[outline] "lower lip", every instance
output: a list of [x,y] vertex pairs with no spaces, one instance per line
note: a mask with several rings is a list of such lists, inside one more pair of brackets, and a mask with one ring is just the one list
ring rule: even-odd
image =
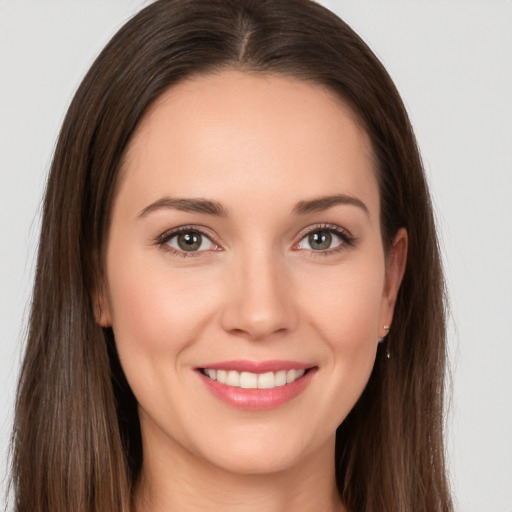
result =
[[248,389],[230,386],[209,378],[200,371],[198,373],[204,383],[211,392],[218,398],[229,405],[237,408],[249,410],[261,410],[274,408],[282,405],[290,401],[302,393],[309,384],[313,376],[316,372],[316,368],[311,368],[302,377],[289,384],[268,389]]

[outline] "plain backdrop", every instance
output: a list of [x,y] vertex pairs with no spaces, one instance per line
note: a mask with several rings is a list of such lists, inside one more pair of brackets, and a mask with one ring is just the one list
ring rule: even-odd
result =
[[[365,40],[384,63],[401,92],[416,131],[434,198],[451,301],[450,344],[453,378],[447,444],[453,486],[458,512],[512,512],[512,181],[512,2],[508,0],[334,0],[322,2],[346,20]],[[143,4],[142,0],[0,0],[0,463],[1,493],[4,489],[15,386],[32,283],[42,193],[60,123],[76,87],[92,61],[114,32]]]

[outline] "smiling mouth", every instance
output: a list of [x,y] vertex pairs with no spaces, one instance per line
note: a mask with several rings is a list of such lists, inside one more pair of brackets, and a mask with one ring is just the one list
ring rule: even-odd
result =
[[217,381],[218,383],[233,387],[247,389],[270,389],[287,385],[292,383],[303,377],[310,369],[295,369],[265,372],[266,373],[239,372],[235,370],[229,370],[201,368],[201,373],[212,380]]

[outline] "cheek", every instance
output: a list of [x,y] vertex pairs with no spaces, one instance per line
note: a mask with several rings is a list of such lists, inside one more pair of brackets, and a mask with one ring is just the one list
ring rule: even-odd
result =
[[322,279],[323,286],[312,286],[304,287],[302,294],[303,309],[310,316],[310,321],[323,336],[332,350],[356,350],[363,345],[373,345],[377,342],[379,315],[382,303],[384,273],[380,265],[370,265],[366,266],[348,266]]
[[116,261],[111,261],[109,277],[109,294],[115,338],[120,358],[127,376],[145,373],[156,376],[155,369],[165,361],[171,360],[178,364],[180,353],[198,338],[213,309],[214,294],[202,289],[196,275],[191,271],[180,272],[179,276],[165,268],[161,261],[147,265],[150,259],[142,255],[138,257],[120,259]]
[[311,286],[301,294],[303,308],[309,324],[319,340],[318,348],[321,352],[321,360],[327,376],[323,392],[317,401],[319,409],[324,411],[329,420],[329,428],[334,429],[342,422],[358,400],[367,383],[373,368],[376,354],[379,318],[382,299],[384,272],[382,264],[378,263],[374,265],[347,266],[323,281],[324,287]]

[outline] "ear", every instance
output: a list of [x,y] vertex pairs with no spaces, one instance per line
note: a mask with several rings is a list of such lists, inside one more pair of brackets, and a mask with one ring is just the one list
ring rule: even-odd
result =
[[102,279],[100,284],[97,286],[93,292],[93,298],[94,314],[96,323],[102,327],[106,328],[112,326],[112,318],[109,298],[107,289],[106,285]]
[[379,328],[379,338],[384,336],[388,333],[384,326],[391,326],[393,317],[394,309],[398,293],[405,271],[407,258],[408,242],[407,232],[405,228],[400,228],[395,235],[387,258],[385,276],[385,281],[382,300]]

